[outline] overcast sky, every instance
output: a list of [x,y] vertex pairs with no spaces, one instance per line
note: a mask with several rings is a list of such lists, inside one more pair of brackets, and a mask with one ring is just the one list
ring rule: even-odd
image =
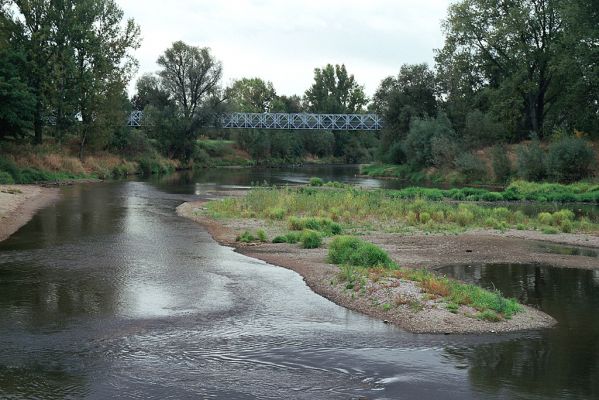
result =
[[367,94],[371,95],[384,77],[396,74],[403,63],[433,62],[433,49],[442,46],[441,22],[451,0],[204,0],[118,0],[126,15],[133,18],[141,27],[143,40],[141,48],[135,53],[140,63],[139,74],[157,71],[156,58],[175,41],[182,40],[191,45],[211,48],[214,55],[224,64],[224,84],[243,77],[257,77],[273,82],[278,94],[303,94],[312,82],[314,68],[329,64],[344,63],[360,84],[365,85]]

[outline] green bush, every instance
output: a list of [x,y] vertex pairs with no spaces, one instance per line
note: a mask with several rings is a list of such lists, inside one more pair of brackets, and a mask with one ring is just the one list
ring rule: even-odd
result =
[[14,179],[10,173],[4,171],[0,171],[0,184],[13,184],[15,183]]
[[511,163],[507,155],[507,148],[503,145],[497,145],[493,147],[491,154],[492,158],[492,163],[493,171],[495,176],[495,180],[500,183],[504,183],[508,181],[512,174],[512,168]]
[[237,236],[236,240],[237,242],[246,243],[250,243],[255,241],[257,239],[256,238],[253,234],[248,231],[244,231],[241,235]]
[[266,233],[263,229],[259,229],[256,232],[257,241],[258,240],[263,243],[268,241],[268,239]]
[[363,267],[382,267],[391,268],[395,266],[389,256],[384,250],[373,244],[351,236],[339,236],[334,239],[329,246],[328,261],[336,265],[348,264]]
[[267,210],[267,214],[270,219],[278,220],[282,220],[285,216],[286,214],[286,210],[282,208],[278,207],[274,207]]
[[287,243],[287,239],[286,236],[275,236],[277,237],[273,238],[272,243]]
[[463,153],[456,159],[455,164],[456,167],[469,181],[474,182],[483,180],[487,175],[487,171],[484,162],[473,154],[471,153]]
[[328,259],[330,263],[338,265],[347,263],[349,260],[352,253],[355,252],[360,245],[362,241],[360,239],[350,236],[339,236],[332,240],[329,246]]
[[304,249],[312,249],[320,247],[322,243],[322,238],[320,233],[316,231],[312,230],[304,230],[301,235],[301,244]]
[[545,164],[545,155],[537,139],[533,141],[533,142],[527,145],[520,145],[517,151],[517,161],[518,175],[525,180],[534,181],[538,181],[543,179],[547,176]]
[[551,144],[548,150],[546,161],[547,172],[551,178],[560,181],[576,181],[590,176],[593,172],[596,162],[595,155],[592,149],[585,140],[573,137],[567,137]]
[[311,177],[309,181],[309,185],[312,186],[319,187],[324,185],[324,183],[322,179],[318,177]]
[[538,214],[538,219],[541,224],[548,225],[552,225],[553,223],[553,215],[550,213],[546,212],[542,212]]
[[289,229],[296,231],[307,229],[321,232],[327,235],[339,235],[342,231],[342,226],[328,218],[307,217],[301,218],[291,216],[288,220],[288,225]]

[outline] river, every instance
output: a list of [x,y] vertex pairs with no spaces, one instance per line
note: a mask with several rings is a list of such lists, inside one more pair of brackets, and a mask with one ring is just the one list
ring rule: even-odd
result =
[[109,398],[341,399],[354,398],[383,399],[582,399],[599,397],[599,323],[595,317],[599,304],[599,277],[594,271],[562,270],[537,266],[448,267],[445,272],[483,285],[494,286],[550,313],[561,323],[555,329],[506,335],[414,335],[340,307],[313,293],[294,272],[242,256],[214,242],[201,227],[176,215],[174,210],[181,202],[210,195],[210,190],[245,187],[254,182],[273,184],[302,183],[314,175],[373,187],[390,185],[389,181],[356,178],[350,168],[321,168],[289,170],[221,170],[150,180],[77,185],[63,189],[61,201],[41,211],[0,248],[0,398],[16,399]]

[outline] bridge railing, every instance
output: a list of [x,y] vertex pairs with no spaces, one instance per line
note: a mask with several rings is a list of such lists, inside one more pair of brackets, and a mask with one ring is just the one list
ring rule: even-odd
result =
[[[382,129],[383,123],[381,117],[376,114],[323,114],[301,113],[246,113],[234,112],[221,115],[218,128],[231,129],[256,129],[291,130],[328,130],[351,131],[361,131],[378,130]],[[143,111],[133,111],[128,118],[128,126],[138,127],[143,125]]]

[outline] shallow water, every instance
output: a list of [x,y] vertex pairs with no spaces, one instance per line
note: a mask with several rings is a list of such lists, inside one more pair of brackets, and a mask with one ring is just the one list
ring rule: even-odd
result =
[[[594,271],[541,269],[542,285],[534,267],[494,267],[493,284],[544,309],[561,321],[558,329],[509,335],[456,336],[410,334],[337,306],[310,291],[296,273],[242,256],[215,243],[201,227],[175,215],[174,208],[182,202],[205,195],[209,189],[241,187],[265,178],[261,174],[225,174],[218,170],[195,178],[80,185],[64,189],[61,201],[43,210],[0,247],[0,398],[225,398],[229,399],[272,398],[339,399],[364,397],[376,399],[589,398],[599,395],[599,341],[592,315],[599,303]],[[268,171],[269,179],[276,183],[307,179],[316,172]],[[336,180],[358,180],[344,173]],[[515,291],[523,286],[525,295]]]

